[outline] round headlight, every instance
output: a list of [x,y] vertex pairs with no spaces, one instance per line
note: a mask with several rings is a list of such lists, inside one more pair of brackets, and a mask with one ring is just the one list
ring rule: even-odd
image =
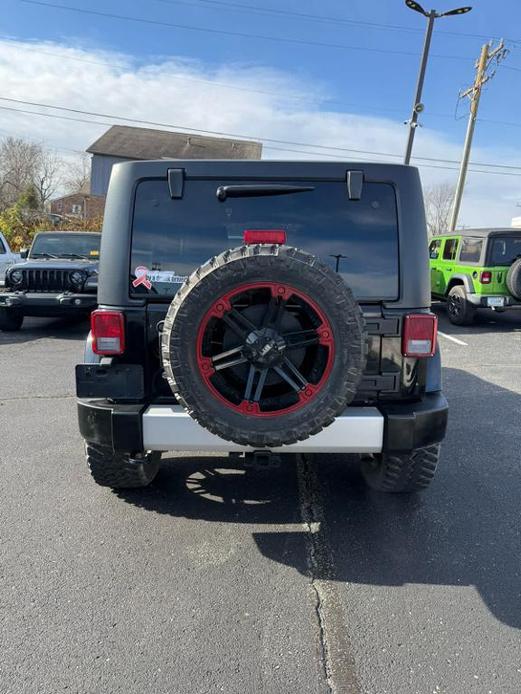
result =
[[17,285],[21,284],[23,281],[23,274],[21,270],[14,270],[9,273],[9,280],[11,284],[16,286]]
[[70,280],[73,284],[77,286],[81,286],[84,282],[86,278],[85,272],[77,270],[79,271],[73,271],[70,275]]

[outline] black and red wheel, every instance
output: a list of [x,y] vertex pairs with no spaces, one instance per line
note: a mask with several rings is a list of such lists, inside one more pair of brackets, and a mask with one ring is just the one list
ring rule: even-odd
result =
[[175,395],[200,424],[223,438],[254,447],[277,446],[303,439],[323,428],[352,400],[364,365],[365,346],[360,309],[342,279],[314,257],[289,247],[255,246],[236,249],[211,260],[190,277],[171,304],[164,324],[162,350],[165,373]]

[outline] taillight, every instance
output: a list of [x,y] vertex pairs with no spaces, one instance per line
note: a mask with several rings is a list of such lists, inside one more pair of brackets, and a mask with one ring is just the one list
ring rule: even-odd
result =
[[432,357],[436,349],[437,325],[437,316],[433,314],[427,313],[425,314],[409,314],[404,317],[402,339],[402,355],[408,357]]
[[490,284],[492,280],[492,273],[489,271],[482,271],[480,275],[480,282],[483,284]]
[[122,312],[100,309],[92,312],[91,317],[91,331],[93,339],[92,348],[95,354],[102,355],[118,355],[124,353],[125,344],[124,318]]
[[286,232],[283,230],[245,230],[243,236],[244,242],[246,245],[261,244],[271,244],[284,245],[286,242]]

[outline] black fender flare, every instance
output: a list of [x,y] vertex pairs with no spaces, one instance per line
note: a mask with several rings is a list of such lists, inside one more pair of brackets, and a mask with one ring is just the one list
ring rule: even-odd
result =
[[447,296],[452,287],[458,284],[463,284],[464,287],[467,294],[475,294],[474,288],[473,279],[470,275],[463,273],[452,275],[446,289],[445,296]]

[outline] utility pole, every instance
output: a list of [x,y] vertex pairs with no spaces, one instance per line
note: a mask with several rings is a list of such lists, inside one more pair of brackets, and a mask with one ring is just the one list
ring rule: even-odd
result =
[[507,53],[502,39],[497,47],[491,51],[491,43],[483,44],[479,59],[476,65],[476,75],[473,85],[460,94],[460,98],[470,97],[470,110],[462,158],[454,200],[449,228],[450,232],[455,230],[460,210],[462,197],[464,188],[479,105],[483,85],[495,76],[495,70],[487,75],[487,71],[492,61],[500,62]]

